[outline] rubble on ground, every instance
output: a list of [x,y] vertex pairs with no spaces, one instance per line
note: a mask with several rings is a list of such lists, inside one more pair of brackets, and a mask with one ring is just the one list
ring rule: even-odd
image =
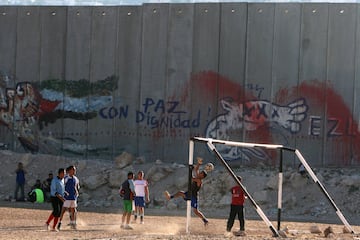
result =
[[[145,177],[149,182],[151,202],[146,206],[149,208],[170,210],[186,208],[186,203],[181,198],[168,201],[164,198],[163,192],[167,190],[171,193],[181,190],[186,190],[188,181],[188,168],[186,163],[182,164],[171,162],[165,162],[159,159],[149,160],[141,156],[137,157],[125,152],[115,157],[113,161],[97,159],[87,160],[40,154],[25,154],[15,153],[8,150],[0,150],[0,160],[2,167],[0,171],[0,200],[10,200],[14,193],[15,183],[15,170],[18,162],[23,162],[24,166],[27,171],[25,192],[29,192],[36,179],[45,180],[50,171],[56,175],[57,169],[61,167],[65,168],[74,163],[77,167],[77,175],[80,179],[81,185],[79,204],[84,206],[103,207],[113,207],[120,206],[121,202],[117,192],[121,184],[126,178],[128,171],[136,172],[142,169],[145,173]],[[301,175],[292,167],[286,167],[284,171],[282,202],[282,216],[291,220],[311,219],[315,222],[321,220],[325,220],[340,223],[334,209],[317,185],[310,178]],[[316,174],[330,195],[349,222],[360,221],[357,217],[360,213],[360,172],[353,168],[322,168],[316,170]],[[243,179],[242,183],[256,202],[270,219],[276,219],[278,212],[277,202],[278,192],[278,173],[276,168],[263,166],[252,168],[243,166],[234,169],[236,174],[241,175]],[[200,208],[206,213],[215,217],[227,217],[231,197],[229,190],[235,183],[228,173],[221,164],[214,163],[215,169],[207,177],[199,194],[200,202]],[[246,200],[246,217],[259,218],[250,202]]]

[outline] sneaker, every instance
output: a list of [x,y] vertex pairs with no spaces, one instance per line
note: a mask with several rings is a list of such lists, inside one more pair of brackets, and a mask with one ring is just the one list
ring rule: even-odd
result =
[[48,231],[50,231],[50,227],[48,223],[46,221],[45,225],[45,229]]
[[140,224],[144,224],[144,221],[142,220],[141,219]]
[[59,222],[57,226],[57,230],[60,230],[61,226],[61,222]]
[[126,225],[125,224],[124,229],[129,230],[133,230],[133,229],[130,225]]
[[56,228],[51,228],[50,232],[51,231],[56,232],[60,231]]
[[246,235],[245,231],[241,230],[239,230],[239,231],[235,233],[235,236],[246,236]]
[[169,192],[167,191],[165,191],[164,194],[166,199],[169,200],[171,199],[171,196]]

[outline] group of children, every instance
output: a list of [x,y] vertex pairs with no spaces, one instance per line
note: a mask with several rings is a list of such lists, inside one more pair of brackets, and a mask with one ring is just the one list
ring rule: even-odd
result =
[[[79,180],[76,176],[76,167],[72,165],[66,168],[66,174],[64,168],[60,168],[56,177],[52,179],[50,187],[50,199],[53,210],[46,222],[46,229],[58,232],[61,228],[61,222],[66,211],[70,212],[70,225],[72,229],[76,229],[76,217],[77,199],[79,195],[79,189],[80,187]],[[122,217],[121,228],[129,230],[133,229],[130,225],[131,214],[134,213],[134,217],[133,222],[136,222],[139,216],[140,224],[144,224],[144,212],[145,204],[149,202],[149,188],[147,180],[144,179],[144,171],[139,171],[135,180],[133,172],[129,172],[126,179],[122,184],[120,189],[123,200],[123,213]],[[206,227],[209,222],[202,212],[198,208],[198,192],[201,188],[203,179],[207,176],[206,170],[199,171],[203,160],[199,158],[197,163],[194,168],[194,175],[192,179],[191,190],[191,194],[186,191],[180,191],[174,194],[165,191],[164,193],[167,200],[170,200],[174,198],[181,197],[185,200],[191,200],[191,206],[194,212],[203,222]],[[246,196],[241,186],[237,185],[231,188],[232,199],[229,217],[227,223],[226,230],[229,234],[233,226],[237,214],[240,224],[240,230],[234,234],[240,236],[245,236],[244,203]],[[238,181],[243,180],[238,175]],[[51,221],[53,221],[53,225],[50,226]]]
[[[129,225],[133,207],[133,198],[135,203],[135,213],[134,222],[140,215],[140,223],[143,223],[145,201],[149,201],[149,193],[147,181],[143,179],[144,174],[141,170],[137,175],[138,179],[134,181],[134,176],[133,172],[129,172],[126,179],[122,184],[120,190],[124,201],[121,228],[129,230],[134,229]],[[198,208],[198,193],[202,185],[203,179],[207,176],[207,172],[205,169],[200,172],[200,166],[203,162],[202,158],[198,158],[197,163],[194,168],[190,193],[187,191],[180,191],[174,194],[170,194],[167,190],[163,193],[168,201],[181,196],[185,200],[191,200],[191,206],[194,212],[203,222],[206,227],[209,222],[202,212]],[[237,236],[245,236],[245,223],[244,204],[246,196],[241,186],[237,184],[230,189],[232,195],[232,199],[230,207],[230,212],[226,227],[227,234],[230,234],[236,217],[237,215],[240,225],[240,230],[234,234]],[[240,176],[237,176],[238,180],[242,180]]]
[[[60,168],[58,171],[58,175],[52,179],[50,187],[50,199],[52,206],[53,210],[46,222],[46,229],[54,231],[59,231],[61,228],[61,222],[66,211],[69,211],[70,215],[70,225],[72,229],[76,229],[76,217],[77,199],[79,195],[79,191],[80,187],[79,180],[76,176],[76,166],[72,165],[66,168],[66,174],[64,168]],[[50,226],[51,221],[53,221],[53,225]]]
[[149,194],[149,189],[147,180],[144,179],[144,171],[138,171],[136,180],[134,180],[134,172],[129,172],[126,180],[122,183],[120,191],[123,191],[123,201],[124,209],[123,213],[122,218],[121,228],[129,230],[133,228],[129,225],[132,212],[134,211],[134,222],[136,222],[138,217],[140,218],[140,224],[144,224],[144,214],[145,204],[150,201]]

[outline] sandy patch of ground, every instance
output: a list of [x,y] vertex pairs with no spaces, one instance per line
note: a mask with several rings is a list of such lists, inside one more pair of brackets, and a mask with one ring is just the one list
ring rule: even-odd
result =
[[[120,228],[121,214],[121,210],[112,210],[106,209],[102,210],[96,209],[97,212],[91,211],[80,210],[78,216],[78,230],[71,230],[67,225],[67,219],[63,220],[63,230],[59,232],[46,231],[45,226],[45,222],[51,211],[49,205],[32,205],[28,203],[8,203],[1,204],[0,211],[1,215],[0,222],[0,239],[19,239],[23,240],[30,239],[146,239],[196,239],[226,239],[225,233],[226,219],[210,218],[210,224],[206,229],[198,218],[192,218],[191,223],[190,234],[186,234],[186,220],[185,213],[181,216],[157,216],[149,214],[145,216],[145,224],[132,224],[134,230],[124,230]],[[335,234],[334,239],[355,239],[360,240],[360,235],[356,232],[360,232],[360,226],[352,226],[356,233],[355,234],[343,234],[343,226],[334,224],[325,224],[306,222],[281,222],[281,228],[287,226],[289,230],[287,239],[325,239],[324,234],[311,234],[309,230],[311,226],[317,225],[322,231],[329,226],[333,227]],[[273,239],[271,232],[264,222],[259,220],[246,220],[246,237],[229,237],[235,239]],[[238,223],[236,220],[233,230],[238,231]],[[271,223],[276,227],[276,222]]]

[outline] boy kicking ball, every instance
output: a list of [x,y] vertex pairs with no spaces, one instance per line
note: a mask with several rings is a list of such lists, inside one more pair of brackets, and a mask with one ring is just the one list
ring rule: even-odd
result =
[[204,215],[198,208],[198,193],[201,188],[203,179],[207,176],[208,172],[213,170],[214,168],[213,164],[209,163],[205,166],[204,170],[202,171],[199,170],[201,165],[203,164],[203,159],[199,157],[197,159],[197,163],[194,168],[194,175],[192,179],[191,188],[191,197],[190,199],[189,193],[184,191],[180,191],[172,195],[167,191],[163,192],[167,200],[170,200],[174,198],[182,197],[185,201],[187,200],[191,200],[191,206],[193,210],[194,213],[203,221],[205,226],[207,226],[209,222],[207,218]]

